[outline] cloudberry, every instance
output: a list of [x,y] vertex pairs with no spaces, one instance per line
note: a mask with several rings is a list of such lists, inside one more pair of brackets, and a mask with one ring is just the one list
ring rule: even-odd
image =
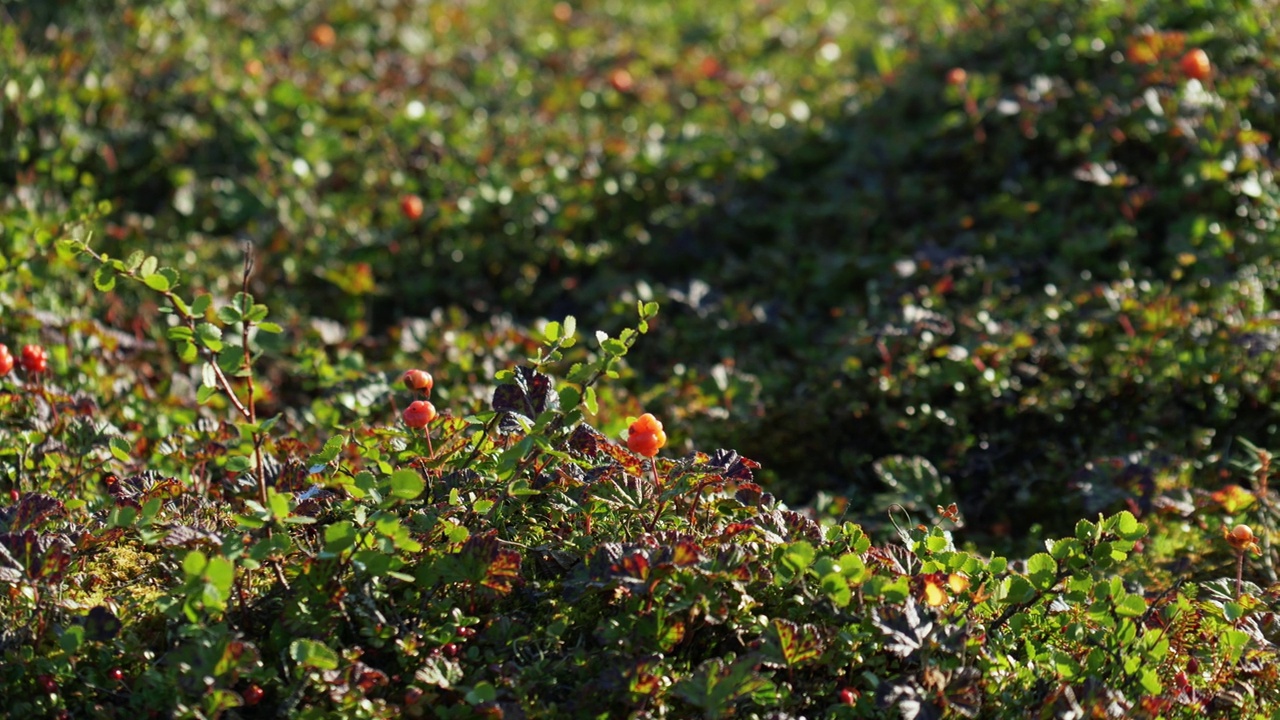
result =
[[428,401],[419,400],[412,403],[406,408],[403,414],[403,418],[406,425],[412,428],[421,428],[426,426],[437,417],[437,412],[433,405]]
[[42,373],[46,371],[48,357],[47,352],[43,347],[36,345],[29,344],[22,347],[19,363],[24,370],[29,373]]
[[404,374],[403,381],[408,388],[429,394],[433,388],[434,382],[432,375],[425,371],[417,369],[411,369]]
[[630,450],[644,457],[654,457],[666,443],[666,436],[661,423],[651,414],[645,413],[629,426],[627,445]]

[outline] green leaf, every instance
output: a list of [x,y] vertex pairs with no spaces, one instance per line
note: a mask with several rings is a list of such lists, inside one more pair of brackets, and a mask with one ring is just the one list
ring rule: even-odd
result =
[[193,580],[201,577],[208,563],[208,559],[206,555],[199,550],[192,550],[187,553],[183,560],[183,569],[185,577],[189,580]]
[[466,693],[465,698],[466,702],[474,706],[494,701],[497,697],[497,689],[491,684],[484,681],[480,681]]
[[1121,512],[1114,517],[1114,530],[1123,540],[1133,541],[1137,540],[1145,536],[1147,532],[1146,526],[1138,522],[1132,513],[1127,510]]
[[215,353],[220,351],[223,347],[222,338],[222,330],[218,327],[210,323],[205,322],[196,325],[196,334],[203,345]]
[[845,576],[837,572],[833,572],[822,577],[820,581],[820,586],[823,592],[833,603],[842,608],[848,606],[852,598],[852,593],[849,587],[849,583]]
[[244,318],[243,314],[240,309],[231,305],[219,307],[216,314],[219,320],[224,323],[229,325],[241,322]]
[[408,469],[403,469],[395,472],[390,476],[389,481],[391,489],[390,494],[405,499],[413,499],[421,495],[425,487],[425,481],[418,472]]
[[1042,591],[1051,589],[1056,581],[1057,569],[1057,563],[1048,553],[1038,553],[1027,559],[1027,577],[1035,588]]
[[131,454],[132,446],[124,438],[118,437],[113,437],[109,439],[109,445],[110,451],[113,457],[123,463],[129,463],[133,461]]
[[197,390],[197,402],[200,404],[205,404],[214,396],[218,394],[218,388],[214,387],[204,386]]
[[216,556],[209,559],[204,575],[208,582],[216,588],[223,599],[229,598],[234,580],[234,564],[225,557]]
[[331,436],[326,442],[322,450],[310,456],[307,463],[312,466],[323,465],[327,465],[335,460],[346,444],[346,436],[342,435]]
[[232,456],[227,459],[225,469],[231,472],[244,472],[249,470],[252,466],[252,462],[249,457],[241,456]]
[[787,582],[804,572],[812,563],[816,554],[814,547],[806,541],[798,541],[779,548],[777,557],[780,564],[777,575],[779,580]]
[[94,273],[93,280],[95,289],[101,292],[108,292],[112,290],[116,283],[116,275],[114,270],[108,265],[103,265],[98,267]]
[[323,670],[335,670],[338,666],[338,656],[334,651],[321,642],[305,638],[296,640],[289,646],[289,657],[301,666]]
[[74,655],[84,642],[85,627],[77,625],[71,625],[64,630],[58,639],[58,643],[62,650],[69,655]]
[[583,399],[587,410],[594,415],[598,413],[598,404],[594,387],[588,387]]
[[551,321],[546,324],[543,331],[545,337],[549,344],[554,344],[561,338],[562,328],[559,322]]
[[562,328],[563,332],[563,336],[565,340],[572,340],[576,334],[576,318],[571,315],[564,319]]
[[1147,605],[1145,599],[1140,595],[1132,594],[1125,597],[1121,602],[1116,605],[1116,610],[1117,614],[1123,617],[1137,617],[1143,615],[1147,609]]
[[[158,266],[158,259],[154,256],[147,256],[138,267],[137,272],[144,280],[155,273]],[[132,255],[129,262],[132,266]]]
[[191,313],[193,316],[200,317],[205,315],[212,302],[212,295],[208,294],[203,294],[195,297],[191,303]]
[[263,332],[274,334],[278,334],[283,332],[283,328],[278,323],[272,322],[261,322],[256,326]]
[[147,275],[143,280],[144,284],[154,291],[161,292],[169,291],[171,286],[168,279],[164,275],[158,274]]

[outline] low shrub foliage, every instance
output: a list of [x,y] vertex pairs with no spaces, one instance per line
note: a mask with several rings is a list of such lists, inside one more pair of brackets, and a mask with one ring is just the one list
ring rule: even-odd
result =
[[866,718],[1276,718],[1277,526],[1271,448],[1276,446],[1277,92],[1275,2],[913,1],[886,7],[860,0],[664,2],[180,2],[0,2],[0,490],[0,705],[15,717]]

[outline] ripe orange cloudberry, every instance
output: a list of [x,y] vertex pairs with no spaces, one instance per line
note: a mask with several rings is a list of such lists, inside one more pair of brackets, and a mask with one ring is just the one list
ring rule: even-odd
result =
[[413,428],[421,428],[426,426],[437,417],[437,412],[433,405],[428,401],[420,400],[412,403],[406,408],[403,414],[404,421],[407,426]]
[[662,423],[651,414],[645,413],[629,426],[627,445],[631,451],[645,457],[654,457],[666,443],[666,435],[662,428]]

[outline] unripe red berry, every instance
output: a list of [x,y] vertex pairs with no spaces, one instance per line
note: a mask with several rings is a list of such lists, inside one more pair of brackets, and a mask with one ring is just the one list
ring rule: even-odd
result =
[[416,195],[406,195],[401,199],[400,206],[405,217],[411,221],[415,221],[420,219],[424,213],[424,204],[420,197]]
[[1212,71],[1212,65],[1206,52],[1198,47],[1186,53],[1182,58],[1180,64],[1183,74],[1190,78],[1202,81],[1208,78]]
[[7,346],[3,344],[0,344],[0,376],[7,375],[12,369],[14,365],[14,359]]
[[119,682],[123,681],[124,676],[123,672],[121,668],[116,667],[109,670],[107,674],[108,678],[115,682]]
[[29,373],[42,373],[46,371],[48,355],[46,350],[40,346],[29,344],[22,347],[19,363],[24,370]]
[[9,492],[9,496],[12,502],[15,504],[19,502],[21,497],[20,492],[16,489],[11,489]]
[[59,688],[57,682],[51,675],[45,674],[39,674],[36,679],[37,685],[45,692],[51,694],[57,693]]
[[403,382],[408,388],[430,394],[434,384],[433,378],[431,374],[425,371],[418,369],[412,369],[403,374]]
[[435,407],[428,401],[420,400],[412,403],[406,408],[403,414],[403,420],[408,427],[415,428],[421,428],[426,426],[438,416]]
[[946,78],[947,85],[958,86],[965,84],[967,80],[967,73],[963,68],[955,67],[948,71]]
[[839,694],[839,699],[841,704],[848,706],[856,705],[859,695],[858,691],[848,687],[840,689]]
[[265,694],[261,687],[256,684],[250,684],[245,690],[242,695],[246,705],[254,705],[261,701]]

